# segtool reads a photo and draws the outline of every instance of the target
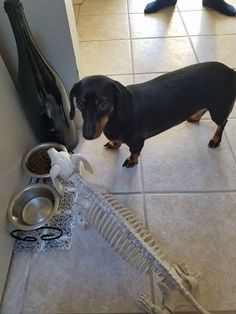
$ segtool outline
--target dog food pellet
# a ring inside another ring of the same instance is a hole
[[[31,155],[28,160],[27,165],[28,170],[35,174],[42,175],[48,174],[50,170],[51,166],[51,161],[47,153],[48,148],[44,149],[41,149],[31,154]]]

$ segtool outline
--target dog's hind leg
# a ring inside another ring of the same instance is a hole
[[[203,109],[202,109],[197,112],[188,119],[186,120],[191,123],[199,122],[201,118],[206,112],[207,111],[209,110],[205,108]]]
[[[227,120],[234,106],[235,99],[235,95],[233,98],[231,96],[229,101],[224,102],[223,106],[221,101],[217,103],[213,107],[209,108],[209,110],[211,117],[212,121],[216,123],[217,125],[217,129],[215,133],[211,139],[208,145],[211,148],[216,148],[220,143],[222,138],[222,134],[224,130],[226,124],[228,120]]]
[[[218,125],[217,129],[214,135],[210,141],[208,145],[211,148],[216,148],[220,143],[222,138],[222,134],[226,124],[228,120],[226,119],[222,124]]]

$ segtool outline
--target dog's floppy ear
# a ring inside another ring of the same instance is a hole
[[[115,95],[115,103],[116,107],[117,115],[120,120],[125,120],[129,115],[131,111],[132,106],[132,102],[133,96],[131,91],[130,91],[118,81],[113,81],[113,88]]]
[[[75,109],[74,98],[76,98],[76,95],[78,91],[78,87],[79,83],[76,83],[72,88],[70,92],[70,103],[71,107],[70,109],[70,113],[69,115],[71,120],[73,120],[75,115]]]

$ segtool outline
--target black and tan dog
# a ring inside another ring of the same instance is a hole
[[[207,62],[186,67],[163,75],[141,84],[130,85],[125,87],[120,83],[102,75],[98,75],[86,77],[76,84],[75,84],[70,93],[71,105],[71,119],[74,115],[74,98],[76,98],[76,103],[79,110],[81,110],[83,118],[83,136],[87,139],[91,140],[97,138],[103,131],[109,142],[104,146],[110,149],[118,149],[123,142],[129,146],[131,155],[125,161],[123,166],[128,167],[132,167],[136,165],[145,140],[187,120],[191,122],[197,122],[207,110],[210,112],[211,118],[217,125],[217,130],[209,143],[209,147],[214,148],[220,144],[223,131],[229,115],[233,107],[236,96],[236,73],[225,65],[217,62]]]

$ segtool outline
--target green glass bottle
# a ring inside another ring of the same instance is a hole
[[[71,149],[75,148],[78,143],[78,137],[73,119],[70,119],[70,115],[71,107],[68,96],[61,80],[58,75],[45,59],[35,42],[24,14],[23,6],[19,0],[5,0],[4,4],[4,8],[9,18],[16,41],[18,54],[18,81],[17,88],[22,100],[23,109],[35,134],[39,142],[57,142],[63,144]]]

